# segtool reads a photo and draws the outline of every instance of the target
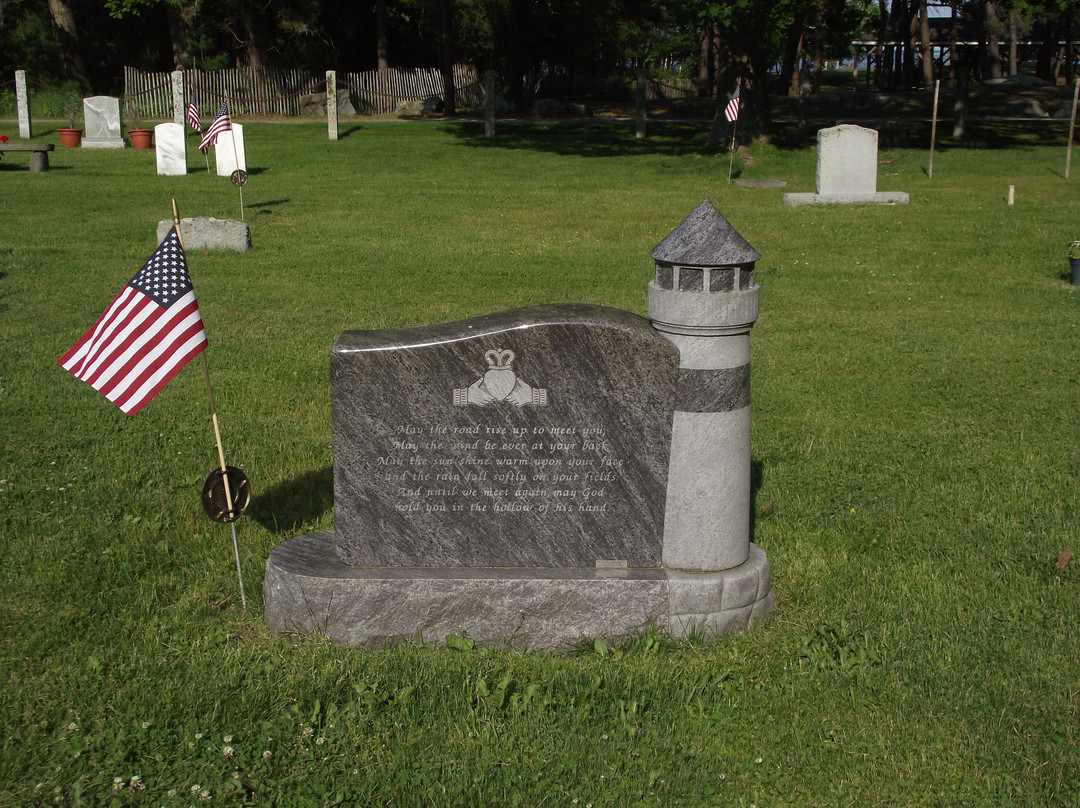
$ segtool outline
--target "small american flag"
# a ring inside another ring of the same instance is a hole
[[[201,132],[202,128],[200,118],[196,102],[193,97],[187,106],[186,117],[188,123],[196,132]]]
[[[102,394],[130,417],[146,405],[185,364],[205,349],[207,340],[177,230],[174,226],[136,276],[130,281],[98,320],[57,363]]]
[[[737,85],[725,109],[725,117],[728,122],[733,122],[737,120],[739,114],[740,102],[740,87]]]
[[[212,122],[207,128],[201,141],[198,148],[203,151],[210,146],[216,144],[219,133],[231,130],[231,122],[226,101],[222,103],[221,107],[217,115]]]

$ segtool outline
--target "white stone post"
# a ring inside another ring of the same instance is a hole
[[[648,289],[648,313],[654,327],[680,348],[680,367],[672,432],[665,516],[663,564],[668,569],[696,572],[729,570],[746,562],[750,552],[750,501],[751,497],[749,332],[758,315],[758,288],[753,277],[754,263],[761,257],[706,200],[649,254],[655,260],[656,274]]]
[[[185,105],[184,98],[185,94],[184,77],[184,72],[181,70],[172,71],[173,123],[183,126],[185,122]]]
[[[328,134],[330,140],[337,140],[339,136],[338,129],[338,109],[336,79],[336,71],[328,70],[326,73],[326,97],[328,124]]]
[[[27,139],[31,138],[31,124],[28,95],[26,84],[26,75],[24,70],[15,70],[15,77],[19,133],[20,138]]]

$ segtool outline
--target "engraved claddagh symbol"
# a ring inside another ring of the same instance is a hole
[[[490,350],[485,353],[488,369],[483,377],[483,385],[494,400],[499,401],[505,400],[512,392],[517,382],[517,378],[511,366],[515,358],[514,352],[507,349],[501,350]]]
[[[546,406],[548,402],[547,390],[533,387],[518,378],[511,366],[517,355],[510,349],[497,348],[486,352],[484,356],[487,366],[487,371],[467,388],[458,388],[454,390],[454,406],[476,405],[485,406],[498,402],[505,401],[518,406]]]

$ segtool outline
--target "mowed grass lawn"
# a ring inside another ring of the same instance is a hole
[[[0,805],[618,805],[1080,805],[1080,561],[1062,551],[1079,551],[1080,294],[1067,281],[1066,243],[1080,237],[1080,178],[1064,180],[1064,124],[1038,133],[987,131],[964,144],[941,142],[929,180],[926,146],[881,150],[878,189],[910,192],[910,206],[786,208],[779,191],[729,185],[727,155],[703,151],[709,124],[656,124],[638,141],[630,123],[500,124],[493,143],[477,123],[355,121],[332,143],[323,124],[251,122],[246,128],[250,181],[242,192],[255,246],[245,254],[191,250],[188,259],[211,345],[207,353],[228,462],[244,467],[256,496],[238,531],[249,607],[241,608],[229,529],[205,518],[198,493],[217,460],[199,363],[188,366],[141,413],[130,419],[55,364],[155,249],[155,229],[175,198],[182,216],[239,217],[239,192],[224,178],[208,175],[189,138],[190,176],[156,177],[153,152],[56,149],[48,174],[29,174],[24,155],[5,155],[0,170]],[[422,325],[551,301],[605,304],[644,314],[651,248],[707,197],[760,252],[761,316],[753,331],[754,541],[769,554],[776,600],[774,620],[739,637],[679,640],[651,633],[620,649],[590,646],[559,655],[403,644],[376,650],[337,647],[321,638],[273,638],[262,623],[260,584],[269,551],[297,533],[333,527],[328,352],[341,330]],[[737,175],[788,180],[788,191],[813,191],[814,147],[779,138],[735,159]]]

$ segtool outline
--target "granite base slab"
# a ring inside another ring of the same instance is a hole
[[[822,194],[812,193],[784,193],[783,198],[784,203],[789,206],[821,205],[830,204],[909,204],[909,194],[902,192],[876,192],[870,193]]]
[[[654,626],[676,635],[737,633],[769,618],[773,609],[770,569],[765,553],[751,543],[748,561],[736,568],[720,572],[693,573],[655,568],[376,568],[345,565],[337,555],[333,530],[302,535],[277,546],[269,556],[263,587],[265,620],[272,631],[281,634],[325,634],[338,644],[373,645],[410,639],[440,645],[450,633],[470,636],[479,644],[561,652],[598,638],[618,643]]]
[[[109,139],[89,139],[84,137],[81,142],[82,148],[95,149],[122,149],[126,148],[126,142],[122,139],[111,138]]]
[[[250,227],[245,223],[232,220],[220,220],[210,217],[181,218],[180,233],[185,250],[199,249],[212,250],[232,250],[244,253],[251,245]],[[159,242],[164,239],[173,225],[172,220],[159,220],[156,233]]]

